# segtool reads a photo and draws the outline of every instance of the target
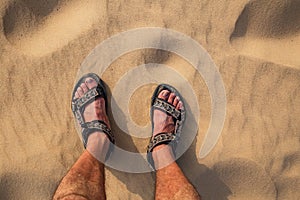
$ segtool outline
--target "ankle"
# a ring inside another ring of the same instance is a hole
[[[158,169],[162,167],[162,166],[166,166],[174,162],[175,162],[175,157],[172,150],[172,147],[168,145],[164,144],[163,144],[154,148],[152,152],[152,156],[155,166],[156,169]]]
[[[100,132],[97,132],[93,133],[89,136],[86,149],[95,157],[100,161],[104,161],[109,148],[110,142],[108,138],[104,133]]]

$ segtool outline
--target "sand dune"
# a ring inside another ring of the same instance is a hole
[[[10,4],[3,18],[4,28],[4,33],[10,43],[27,55],[42,56],[52,52],[68,44],[69,41],[73,40],[80,35],[91,29],[94,24],[105,15],[104,4],[97,0],[91,1],[78,1],[63,1],[48,3],[48,1],[41,1],[37,5],[35,1],[24,1],[14,2]]]
[[[83,148],[74,126],[73,116],[70,107],[70,98],[77,72],[82,61],[95,46],[110,36],[130,29],[142,27],[165,27],[181,32],[191,37],[202,45],[212,57],[218,68],[225,84],[227,103],[226,119],[220,139],[211,153],[203,159],[198,158],[200,148],[209,125],[211,113],[211,99],[203,78],[187,61],[175,54],[159,50],[147,49],[134,51],[119,57],[104,73],[102,77],[108,86],[111,94],[119,79],[136,66],[147,63],[159,63],[168,65],[186,79],[194,90],[200,110],[199,130],[197,136],[189,149],[178,161],[184,172],[204,199],[218,200],[265,199],[291,200],[300,199],[299,187],[300,183],[300,71],[299,0],[263,0],[251,1],[229,0],[211,1],[207,0],[175,1],[145,1],[45,0],[38,1],[28,0],[6,0],[0,2],[0,92],[0,199],[50,199],[60,180],[80,155]],[[107,168],[106,173],[106,187],[108,199],[154,199],[154,173],[132,174]],[[150,83],[135,91],[128,105],[131,118],[136,124],[145,125],[149,123],[148,100],[155,85]],[[131,152],[145,152],[148,139],[133,138],[122,131],[112,118],[112,128],[115,133],[118,146]]]
[[[238,19],[237,18],[235,29],[231,36],[231,40],[234,47],[245,55],[293,67],[300,68],[300,60],[297,54],[300,47],[300,2],[292,0],[284,1],[286,0],[274,0],[270,1],[266,0],[267,1],[250,1],[244,8]]]

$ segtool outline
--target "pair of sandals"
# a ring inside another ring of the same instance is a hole
[[[93,133],[97,131],[104,133],[110,141],[110,146],[109,151],[106,157],[107,159],[110,154],[115,143],[115,138],[111,131],[105,122],[100,120],[96,120],[89,122],[85,122],[83,116],[84,110],[86,106],[94,101],[98,98],[104,98],[105,102],[107,102],[107,95],[103,81],[99,77],[99,76],[93,73],[90,73],[83,76],[77,83],[74,88],[72,96],[72,103],[71,105],[73,113],[78,122],[81,127],[82,139],[84,147],[85,149],[86,147],[89,136]],[[183,104],[182,109],[178,110],[174,106],[163,99],[158,98],[159,93],[163,90],[167,90],[183,99],[177,90],[173,87],[169,85],[165,84],[160,84],[155,90],[151,100],[151,109],[152,129],[153,127],[153,110],[158,109],[170,116],[172,116],[175,124],[175,128],[174,132],[163,132],[158,134],[151,138],[149,144],[147,148],[147,159],[150,164],[154,166],[153,162],[152,153],[153,149],[157,146],[162,144],[166,144],[171,145],[174,155],[176,154],[176,146],[178,142],[181,132],[183,124],[185,117],[184,105]],[[93,78],[97,82],[97,86],[93,88],[88,90],[81,98],[74,99],[76,90],[83,83],[84,83],[87,78]],[[107,109],[107,103],[106,104],[106,111]]]

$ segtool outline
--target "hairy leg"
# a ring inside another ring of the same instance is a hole
[[[156,173],[156,186],[155,199],[158,200],[170,199],[191,200],[199,200],[200,196],[192,185],[185,176],[180,168],[175,161],[173,153],[171,147],[167,145],[162,144],[154,148],[152,154],[154,163],[157,170]],[[154,125],[153,132],[153,136],[162,132],[174,132],[175,126],[174,121],[172,117],[159,110],[154,110],[153,121]],[[167,90],[163,90],[157,97],[166,100],[173,105],[178,109],[182,108],[182,103],[179,98],[173,93],[171,93]],[[165,163],[172,163],[165,167]]]
[[[63,179],[58,187],[53,199],[57,200],[61,199],[65,200],[72,199],[76,200],[87,199],[91,200],[94,199],[106,199],[104,188],[104,165],[95,158],[86,150],[80,157],[67,174]]]
[[[156,152],[159,148],[163,148],[163,145],[162,145],[155,148],[153,154],[153,159],[155,164],[157,168],[160,168],[156,172],[156,186],[155,199],[158,200],[168,199],[189,200],[199,200],[200,196],[195,189],[187,179],[180,168],[175,161],[171,164],[163,168],[159,167],[159,163],[163,163],[167,160],[174,160],[172,150],[168,145],[164,148],[163,152],[159,152],[159,156]]]

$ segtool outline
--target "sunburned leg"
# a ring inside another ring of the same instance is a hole
[[[57,200],[60,199],[67,200],[72,199],[76,200],[87,199],[106,199],[105,195],[104,186],[104,166],[87,151],[85,151],[63,179],[58,187],[53,199]]]
[[[104,165],[97,160],[104,160],[108,150],[109,146],[109,140],[105,134],[100,132],[95,132],[89,136],[87,145],[87,149],[80,157],[67,174],[63,179],[57,189],[54,195],[53,199],[57,200],[61,199],[65,200],[72,199],[90,199],[88,200],[100,199],[98,200],[106,199],[104,183]],[[89,122],[95,120],[103,120],[107,125],[110,128],[108,117],[107,118],[105,107],[105,102],[103,98],[100,98],[86,106],[83,114],[86,122]],[[74,98],[79,98],[90,89],[98,85],[95,80],[88,77],[85,82],[79,86]]]
[[[156,184],[155,199],[158,200],[164,199],[197,200],[201,199],[199,195],[195,189],[187,179],[175,161],[171,147],[166,145],[160,145],[155,147],[152,154],[154,163],[157,170],[156,173]],[[159,133],[164,132],[174,132],[175,127],[173,118],[170,116],[159,110],[154,110],[153,119],[154,126],[153,131],[153,136]],[[177,109],[181,109],[182,103],[178,97],[176,97],[174,93],[170,93],[168,90],[164,90],[157,96],[160,98],[166,100],[170,103],[174,105]],[[173,163],[165,167],[164,168],[165,163]]]

